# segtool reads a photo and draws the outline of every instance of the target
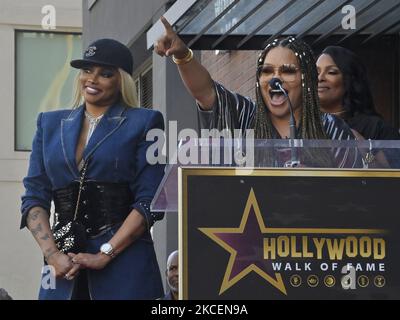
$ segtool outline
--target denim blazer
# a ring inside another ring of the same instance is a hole
[[[164,164],[150,165],[146,160],[146,151],[153,141],[146,141],[146,134],[152,129],[164,130],[164,123],[162,114],[157,111],[141,108],[129,108],[118,103],[109,108],[98,124],[83,153],[83,159],[91,158],[86,175],[87,179],[105,182],[128,182],[135,198],[130,208],[136,208],[146,219],[150,228],[156,220],[162,219],[163,213],[153,213],[149,210],[151,201],[162,178],[164,171]],[[33,142],[28,173],[23,182],[26,191],[22,198],[21,213],[22,211],[21,228],[26,227],[26,215],[32,207],[39,206],[50,212],[53,190],[65,187],[73,181],[78,180],[80,175],[75,158],[75,154],[84,116],[84,105],[74,110],[62,110],[40,113],[37,120],[37,130]]]

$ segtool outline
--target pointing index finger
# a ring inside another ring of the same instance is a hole
[[[161,19],[161,21],[164,26],[164,27],[167,32],[174,32],[174,31],[171,25],[168,21],[164,16],[161,16],[160,21]]]

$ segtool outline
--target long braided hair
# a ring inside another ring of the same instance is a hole
[[[265,48],[260,55],[257,64],[257,71],[264,63],[265,58],[271,49],[278,47],[283,47],[292,50],[296,56],[300,66],[301,74],[302,96],[302,116],[299,129],[299,134],[298,138],[305,139],[326,139],[327,137],[323,128],[321,118],[320,107],[317,89],[318,85],[318,78],[314,55],[311,48],[304,42],[291,36],[281,40],[276,39],[267,44]],[[254,127],[255,129],[255,137],[258,139],[272,139],[272,122],[270,112],[263,99],[258,75],[257,77],[256,84],[256,99],[257,107]]]

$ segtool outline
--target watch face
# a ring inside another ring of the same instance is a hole
[[[106,254],[110,253],[111,252],[113,248],[112,248],[111,244],[107,243],[106,243],[102,245],[100,249],[100,251]]]

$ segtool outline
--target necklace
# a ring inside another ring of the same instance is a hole
[[[104,115],[104,114],[101,115],[97,117],[92,116],[92,115],[85,110],[85,116],[87,120],[88,118],[89,124],[89,128],[88,133],[85,145],[86,147],[92,135],[98,124]]]
[[[99,115],[101,116],[96,117],[92,115],[88,112],[85,109],[85,116],[89,121],[90,122],[99,122],[102,117],[105,115],[103,114]]]
[[[328,114],[334,115],[338,115],[346,113],[348,111],[343,110],[342,111],[332,112],[331,112]]]

